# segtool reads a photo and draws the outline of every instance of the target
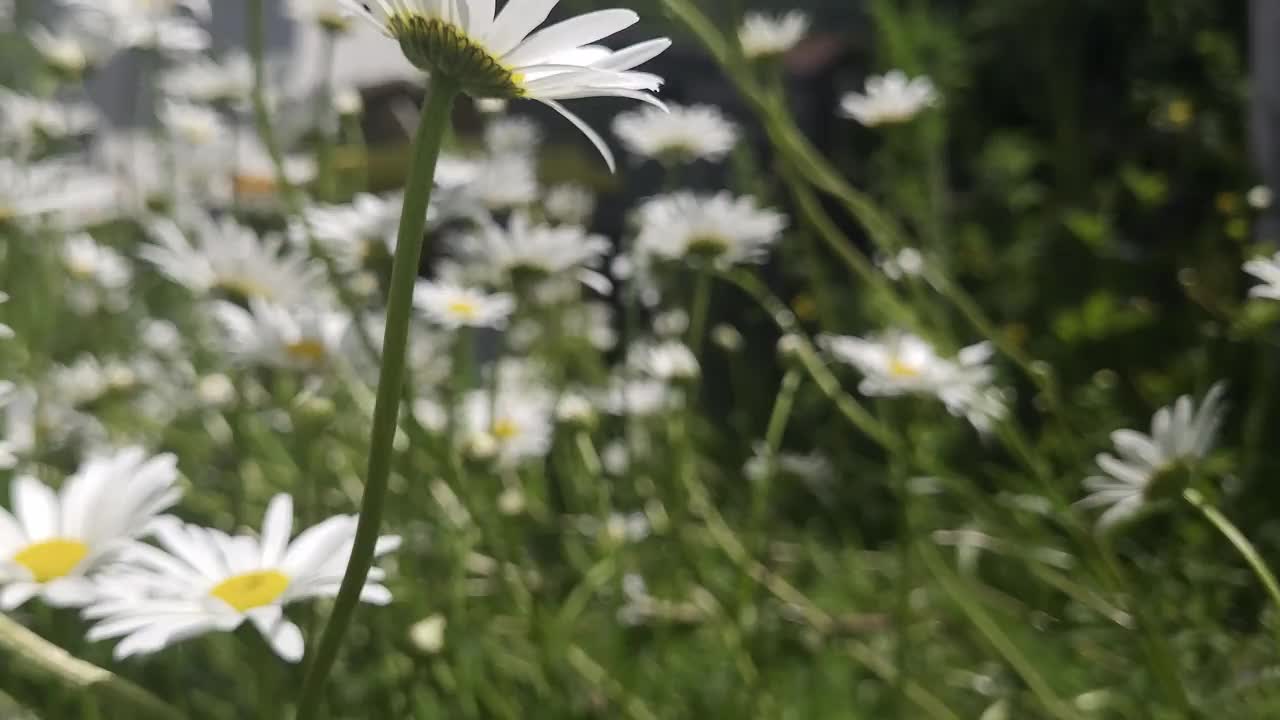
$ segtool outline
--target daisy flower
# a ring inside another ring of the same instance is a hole
[[[116,197],[116,186],[112,180],[77,162],[66,160],[48,160],[35,163],[25,164],[8,157],[0,157],[0,226],[7,221],[52,217],[61,225],[83,225],[95,219],[101,219],[113,205]]]
[[[25,32],[27,38],[46,65],[57,74],[65,79],[78,80],[90,69],[104,62],[117,48],[105,17],[94,11],[80,11],[72,14],[52,29],[42,25],[29,26]]]
[[[329,309],[310,306],[284,307],[251,297],[248,309],[227,301],[216,301],[211,311],[226,333],[227,349],[236,359],[272,367],[305,370],[318,368],[338,356],[351,321],[347,315]]]
[[[294,521],[292,497],[284,493],[273,497],[266,510],[260,536],[232,535],[167,518],[156,523],[154,535],[160,548],[134,542],[128,549],[123,562],[97,577],[98,599],[84,610],[84,616],[96,622],[87,634],[90,641],[120,638],[113,653],[117,659],[159,651],[173,643],[212,632],[231,632],[248,620],[259,631],[281,658],[294,663],[303,657],[304,641],[299,627],[285,617],[282,609],[290,603],[336,595],[351,554],[357,521],[356,516],[335,516],[307,529],[290,541]],[[362,591],[361,601],[384,606],[391,601],[391,594],[382,583],[386,572],[374,567]],[[383,536],[378,540],[375,555],[383,556],[399,547],[399,537]]]
[[[774,15],[758,12],[751,12],[747,14],[738,32],[739,39],[745,58],[755,59],[779,56],[788,52],[804,38],[811,26],[811,20],[808,15],[800,11],[793,10],[782,15]]]
[[[569,225],[587,226],[594,213],[596,206],[596,198],[589,189],[575,184],[562,184],[549,188],[543,201],[543,208],[550,220]]]
[[[842,114],[868,127],[908,122],[923,110],[938,104],[939,96],[931,80],[925,76],[909,79],[901,70],[893,70],[882,76],[871,76],[866,80],[865,94],[851,93],[845,96],[840,104]]]
[[[437,173],[436,182],[441,191],[432,198],[432,211],[436,213],[436,219],[470,218],[485,211],[497,212],[530,205],[537,200],[539,188],[535,158],[527,153],[507,153],[498,155],[490,154],[474,157],[443,156]]]
[[[1261,284],[1250,287],[1249,296],[1276,300],[1280,300],[1280,251],[1269,258],[1254,258],[1244,263],[1243,271],[1259,280]]]
[[[95,109],[87,103],[69,103],[43,99],[6,90],[0,90],[0,128],[6,136],[14,139],[20,148],[27,149],[38,146],[42,142],[57,141],[84,136],[96,128],[100,119]]]
[[[505,466],[514,466],[524,461],[544,458],[550,450],[554,425],[555,400],[552,393],[522,369],[514,372],[509,365],[498,369],[500,376],[496,395],[487,389],[470,392],[464,399],[460,410],[464,432],[462,439],[470,445],[492,443],[496,461]]]
[[[820,345],[836,359],[857,368],[863,376],[858,391],[869,397],[886,397],[906,395],[926,395],[935,397],[945,405],[951,414],[964,417],[980,431],[985,432],[1006,413],[1003,395],[994,385],[994,369],[988,364],[993,350],[986,342],[963,348],[954,359],[942,357],[929,342],[913,334],[897,331],[890,331],[882,335],[867,338],[827,335],[819,339]]]
[[[515,211],[504,228],[488,219],[474,231],[455,238],[452,244],[455,253],[472,267],[482,268],[494,279],[513,281],[523,277],[539,278],[570,273],[594,275],[586,281],[592,284],[596,278],[603,279],[593,268],[598,267],[612,247],[604,236],[590,234],[579,226],[553,226],[534,223],[524,211]]]
[[[489,121],[484,130],[484,144],[489,153],[496,156],[515,154],[532,154],[542,142],[542,134],[537,124],[528,118],[518,117],[498,117]]]
[[[776,242],[787,225],[786,217],[773,210],[760,208],[753,197],[735,197],[725,190],[714,195],[698,195],[688,192],[659,196],[645,202],[638,210],[640,231],[635,243],[638,252],[665,259],[677,259],[692,257],[711,259],[726,265],[747,262],[762,262],[770,246]]]
[[[478,289],[465,287],[449,282],[424,281],[417,282],[414,293],[414,305],[435,323],[449,329],[456,329],[464,327],[481,327],[502,328],[514,310],[514,301],[511,296],[503,293],[488,293]]]
[[[196,53],[207,49],[212,41],[209,34],[195,20],[208,21],[211,17],[210,0],[65,0],[68,7],[78,12],[99,12],[107,19],[112,37],[123,47],[151,49],[171,53]]]
[[[700,160],[715,162],[721,161],[733,150],[739,138],[738,128],[724,116],[718,108],[710,105],[672,106],[668,108],[649,107],[620,114],[614,119],[613,130],[630,152],[641,157],[657,159],[672,163],[685,163]]]
[[[297,22],[312,24],[327,32],[342,33],[350,29],[351,12],[344,0],[289,0],[287,4],[288,15]]]
[[[219,223],[203,217],[198,223],[193,233],[186,233],[170,219],[153,222],[150,227],[153,243],[142,246],[139,255],[176,283],[198,294],[207,294],[220,290],[242,298],[258,298],[286,305],[302,303],[322,292],[320,269],[312,262],[299,254],[284,251],[282,239],[274,236],[260,237],[252,230],[224,217]]]
[[[307,230],[335,261],[346,270],[354,271],[364,267],[368,259],[378,254],[393,255],[397,241],[398,224],[403,200],[398,196],[382,197],[366,193],[355,195],[350,203],[338,205],[313,205],[304,210],[305,227],[294,225],[289,236],[295,243],[306,244]]]
[[[142,448],[130,447],[91,457],[56,491],[31,477],[19,476],[11,482],[12,510],[0,509],[0,609],[11,611],[38,594],[52,606],[81,606],[92,600],[93,588],[87,576],[126,548],[130,539],[147,533],[157,514],[174,505],[180,497],[177,481],[176,457],[169,454],[149,456]]]
[[[14,332],[12,328],[0,321],[0,340],[10,339],[14,337]],[[7,400],[9,396],[9,392],[12,388],[12,384],[8,383],[0,382],[4,386],[5,391],[0,393],[0,400]],[[7,303],[11,297],[6,293],[0,290],[0,305]],[[0,406],[2,406],[3,402],[0,402]]]
[[[253,69],[251,61],[244,52],[233,52],[220,61],[202,56],[190,59],[166,71],[159,81],[159,86],[167,96],[193,103],[215,103],[241,101],[249,97],[253,84]]]
[[[628,354],[628,365],[646,375],[662,380],[686,380],[696,377],[700,372],[700,365],[694,354],[684,343],[677,341],[667,341],[660,343],[641,343],[632,347]]]
[[[164,101],[157,112],[158,118],[163,126],[186,151],[206,149],[220,142],[228,131],[220,114],[210,107],[188,102],[169,99]]]
[[[106,289],[124,289],[132,282],[132,267],[124,256],[110,247],[99,244],[87,233],[82,232],[67,237],[60,252],[62,264],[75,279],[90,281]]]
[[[1205,457],[1212,449],[1225,414],[1225,384],[1220,382],[1212,386],[1198,407],[1190,396],[1180,396],[1173,405],[1160,408],[1153,416],[1149,434],[1129,429],[1113,431],[1111,438],[1117,454],[1101,453],[1095,459],[1102,474],[1088,477],[1083,484],[1092,493],[1078,503],[1084,507],[1107,508],[1098,519],[1098,531],[1105,531],[1136,515],[1151,503],[1167,496],[1180,469]]]
[[[549,16],[558,0],[510,0],[496,16],[494,0],[344,0],[347,6],[373,23],[386,35],[398,42],[407,59],[421,70],[447,78],[472,97],[521,98],[543,102],[570,121],[596,146],[612,170],[614,159],[604,140],[581,119],[566,109],[558,100],[615,95],[660,105],[652,94],[663,84],[659,76],[632,70],[670,47],[669,39],[652,40],[617,51],[593,44],[636,23],[640,16],[626,9],[603,10],[580,15],[534,32]]]

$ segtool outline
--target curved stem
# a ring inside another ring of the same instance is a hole
[[[1204,516],[1233,546],[1248,564],[1275,604],[1280,609],[1280,584],[1255,547],[1242,532],[1198,491],[1194,489],[1186,489],[1183,493],[1184,499]]]
[[[101,668],[73,657],[61,648],[50,643],[8,617],[0,614],[0,650],[7,656],[4,663],[5,673],[48,681],[95,698],[116,718],[116,713],[143,720],[180,720],[183,714],[140,687]]]
[[[374,412],[366,486],[351,557],[329,620],[311,660],[303,685],[298,714],[299,720],[315,717],[322,696],[323,686],[337,655],[370,570],[379,533],[393,455],[393,446],[405,373],[406,351],[414,287],[419,270],[426,213],[430,198],[437,161],[458,87],[440,78],[435,78],[423,108],[411,159],[393,266],[380,373]]]

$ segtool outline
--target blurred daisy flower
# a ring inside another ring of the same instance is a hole
[[[464,441],[474,444],[479,437],[492,444],[497,462],[505,466],[514,466],[524,461],[544,458],[550,449],[554,424],[555,399],[551,392],[521,366],[504,365],[496,371],[500,374],[496,394],[489,389],[473,391],[465,397],[460,410]]]
[[[163,102],[157,112],[158,118],[164,127],[183,148],[185,152],[205,150],[218,144],[229,131],[219,113],[211,107],[183,101],[169,99]]]
[[[286,369],[313,370],[323,367],[340,354],[343,342],[350,325],[350,318],[345,314],[322,306],[308,305],[279,306],[257,298],[250,298],[248,309],[228,301],[217,301],[211,311],[225,332],[227,352],[242,362]]]
[[[1276,300],[1280,300],[1280,252],[1270,257],[1255,258],[1243,263],[1243,271],[1262,282],[1250,288],[1249,296]]]
[[[286,305],[300,303],[315,297],[323,286],[319,269],[308,257],[285,250],[282,240],[274,235],[261,238],[252,230],[227,217],[217,222],[201,217],[192,233],[187,233],[170,219],[151,222],[150,234],[154,242],[143,246],[138,254],[174,282],[184,286],[198,295],[221,291],[241,299],[258,298]]]
[[[1137,515],[1151,503],[1175,495],[1181,488],[1174,485],[1183,469],[1208,455],[1214,446],[1225,415],[1226,383],[1218,382],[1211,387],[1198,406],[1189,395],[1180,396],[1171,406],[1162,407],[1153,415],[1149,434],[1129,429],[1115,430],[1110,436],[1117,454],[1101,453],[1095,459],[1102,474],[1087,478],[1083,485],[1092,493],[1078,503],[1083,508],[1107,508],[1098,519],[1097,530],[1102,533]]]
[[[117,194],[115,182],[95,170],[72,160],[60,159],[29,163],[23,163],[7,157],[0,157],[0,226],[9,221],[50,219],[63,227],[84,225],[109,216]]]
[[[73,278],[84,281],[90,281],[108,289],[126,289],[132,281],[132,268],[125,256],[111,248],[100,244],[87,233],[80,232],[67,237],[63,244],[60,254],[63,265]]]
[[[189,59],[168,70],[161,76],[158,85],[166,95],[172,98],[194,103],[232,103],[246,100],[250,95],[253,85],[253,69],[251,61],[244,52],[234,52],[219,60],[201,56]]]
[[[352,13],[344,0],[288,0],[287,7],[288,15],[297,22],[312,24],[327,32],[336,33],[343,33],[350,29]]]
[[[981,432],[988,432],[993,423],[1004,417],[1007,411],[1002,394],[994,385],[994,369],[988,364],[993,351],[988,343],[980,343],[962,349],[954,359],[942,357],[930,343],[914,334],[898,331],[890,331],[882,335],[865,338],[848,336],[825,335],[819,338],[820,345],[837,360],[853,366],[864,376],[857,389],[869,397],[912,395],[934,396],[945,405],[951,414],[965,418]]]
[[[925,76],[909,79],[903,71],[893,70],[882,76],[871,76],[866,80],[865,94],[851,93],[843,98],[841,104],[842,114],[868,127],[908,122],[924,109],[937,105],[939,96],[931,80]]]
[[[774,57],[787,53],[803,39],[810,29],[811,20],[807,14],[794,10],[781,15],[774,15],[758,12],[751,12],[747,14],[738,32],[739,41],[745,57],[751,59]]]
[[[638,156],[674,164],[705,160],[713,162],[721,161],[733,150],[739,139],[738,127],[728,120],[718,108],[710,105],[672,106],[667,109],[649,107],[618,114],[613,123],[613,130],[630,152]]]
[[[84,616],[96,622],[88,633],[89,640],[120,639],[113,652],[117,659],[159,651],[173,643],[212,632],[231,632],[247,621],[257,629],[280,657],[292,663],[301,660],[305,644],[300,629],[283,615],[284,606],[299,601],[336,596],[351,554],[357,521],[355,516],[335,516],[307,529],[290,541],[294,522],[292,497],[281,493],[270,500],[259,536],[227,534],[168,518],[156,523],[154,535],[160,548],[134,542],[125,553],[124,562],[96,578],[98,599],[84,610]],[[391,594],[382,583],[386,572],[374,567],[360,595],[361,601],[382,606],[390,602]],[[398,549],[400,538],[393,536],[379,537],[374,555],[379,557]]]
[[[635,245],[638,252],[663,259],[703,258],[725,265],[763,262],[771,245],[777,241],[788,223],[785,216],[773,210],[759,207],[754,197],[735,197],[725,190],[714,195],[696,195],[688,191],[655,197],[642,204],[637,212],[640,229]]]
[[[414,294],[414,305],[435,323],[449,329],[456,329],[464,327],[481,327],[498,328],[503,327],[514,310],[514,301],[509,295],[501,293],[490,293],[444,281],[436,282],[423,280],[417,283]]]
[[[484,131],[484,141],[486,149],[490,154],[498,156],[513,154],[533,154],[542,143],[542,134],[537,124],[528,118],[507,116],[493,118],[486,125]]]
[[[395,249],[402,201],[399,196],[382,197],[366,193],[359,193],[349,203],[336,205],[312,205],[304,210],[305,227],[298,224],[291,228],[290,239],[303,248],[308,240],[307,231],[344,270],[353,271],[364,268],[368,260],[379,255],[392,255]]]
[[[99,113],[89,104],[76,102],[72,103],[44,99],[0,89],[0,137],[12,142],[22,151],[50,142],[57,142],[86,135],[96,128],[100,121]]]
[[[90,457],[56,492],[34,478],[20,475],[11,482],[12,510],[0,509],[0,609],[11,611],[38,594],[52,606],[82,606],[93,600],[94,589],[87,577],[126,548],[130,539],[148,533],[157,514],[174,505],[180,496],[175,456],[168,454],[149,456],[142,448],[131,447]]]
[[[119,48],[111,33],[107,17],[95,11],[82,11],[72,13],[56,26],[33,25],[26,29],[26,36],[47,67],[60,77],[68,81],[79,81],[88,71],[101,64]]]
[[[454,237],[452,244],[453,251],[470,268],[480,269],[482,277],[516,284],[526,278],[536,280],[550,276],[572,273],[594,288],[608,282],[596,270],[610,251],[611,243],[602,236],[590,234],[580,227],[569,225],[551,226],[533,222],[525,211],[515,211],[505,227],[490,220],[481,223],[474,231]]]
[[[68,9],[80,13],[100,13],[109,23],[111,36],[123,47],[141,48],[176,54],[195,53],[208,49],[211,39],[209,33],[197,21],[208,21],[211,17],[210,0],[65,0]]]
[[[616,52],[593,43],[622,31],[640,20],[635,12],[622,9],[600,10],[571,18],[536,32],[557,5],[557,0],[511,0],[496,14],[493,0],[343,0],[350,9],[366,18],[399,44],[407,59],[421,70],[447,78],[475,98],[526,98],[546,104],[571,122],[590,139],[612,169],[615,165],[612,154],[601,136],[563,106],[558,100],[615,95],[660,105],[652,94],[663,84],[659,76],[632,70],[670,47],[669,39],[651,40]]]
[[[629,351],[627,361],[630,367],[648,376],[665,381],[693,379],[700,374],[700,366],[698,360],[688,346],[679,341],[666,341],[659,343],[640,343],[632,346]]]
[[[596,199],[593,193],[587,188],[574,184],[561,184],[549,188],[543,201],[543,208],[550,220],[564,224],[584,226],[588,225],[595,211]]]

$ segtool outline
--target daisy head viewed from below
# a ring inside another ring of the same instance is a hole
[[[805,37],[811,27],[811,18],[806,14],[796,9],[780,15],[769,14],[760,12],[751,12],[746,15],[738,32],[739,41],[745,57],[749,59],[763,59],[780,56],[790,51]]]
[[[174,505],[180,497],[176,457],[166,454],[151,456],[141,448],[133,447],[92,455],[57,491],[30,476],[20,476],[11,481],[11,509],[0,508],[0,609],[11,611],[37,594],[54,606],[81,606],[92,600],[94,593],[89,576],[124,550],[130,539],[149,533],[157,515]]]
[[[398,42],[407,59],[418,68],[476,98],[532,99],[547,105],[566,118],[590,139],[613,169],[613,155],[599,134],[561,104],[560,100],[608,96],[629,98],[661,106],[654,94],[661,86],[661,77],[634,69],[663,52],[671,45],[667,38],[647,41],[615,51],[595,43],[635,24],[640,17],[631,10],[613,9],[590,12],[538,30],[558,4],[557,0],[509,0],[499,13],[493,0],[343,0],[346,7],[375,25],[385,35]]]
[[[613,130],[630,152],[640,157],[655,159],[671,166],[702,160],[719,163],[735,148],[739,138],[737,126],[726,118],[718,108],[710,105],[673,106],[666,109],[647,107],[620,114],[614,119]]]
[[[1183,490],[1196,463],[1205,458],[1213,449],[1226,412],[1226,383],[1218,382],[1210,388],[1198,405],[1189,394],[1181,396],[1171,405],[1160,408],[1153,416],[1149,433],[1131,429],[1116,430],[1110,434],[1116,454],[1102,453],[1095,458],[1100,473],[1085,479],[1084,486],[1091,493],[1077,504],[1084,508],[1105,508],[1097,523],[1098,532],[1105,532],[1137,516],[1154,504],[1174,498]]]
[[[291,538],[294,522],[293,500],[288,494],[277,494],[267,507],[260,535],[230,535],[168,517],[156,523],[154,536],[160,547],[135,542],[125,551],[124,562],[102,573],[96,580],[97,599],[83,611],[95,623],[87,635],[91,641],[119,639],[114,652],[117,659],[156,652],[174,643],[212,632],[231,632],[248,620],[284,661],[297,662],[303,657],[304,641],[300,628],[283,615],[283,608],[291,603],[336,595],[351,554],[357,518],[344,515],[329,518]],[[374,567],[359,596],[362,602],[386,606],[392,595],[384,585],[385,571]],[[375,556],[380,557],[399,548],[400,538],[385,535],[376,541]]]
[[[910,78],[901,70],[892,70],[882,76],[868,76],[865,85],[865,93],[849,93],[841,101],[841,114],[867,127],[906,123],[922,111],[938,104],[940,97],[931,79],[926,76]]]
[[[756,199],[750,196],[736,197],[725,190],[713,195],[702,195],[686,192],[658,196],[647,201],[636,211],[640,230],[636,242],[636,250],[644,255],[667,260],[686,259],[711,262],[725,266],[741,263],[761,263],[788,225],[787,217],[774,210],[760,207]]]

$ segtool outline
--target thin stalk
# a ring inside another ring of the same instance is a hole
[[[1184,499],[1204,516],[1233,546],[1250,567],[1276,606],[1280,610],[1280,584],[1255,547],[1242,532],[1197,490],[1188,488],[1183,493]]]
[[[405,378],[406,352],[414,288],[420,265],[426,213],[432,190],[436,165],[458,87],[438,76],[429,90],[413,147],[392,273],[381,367],[374,411],[366,485],[350,561],[327,625],[313,654],[303,684],[297,718],[304,720],[315,717],[323,696],[323,687],[341,646],[372,564],[382,518],[393,454],[393,444]]]
[[[334,157],[333,88],[335,47],[336,35],[335,31],[326,29],[323,33],[320,62],[321,70],[320,86],[315,99],[315,117],[318,127],[317,150],[317,171],[316,187],[317,193],[323,200],[332,200],[334,196]]]
[[[688,343],[689,347],[695,356],[701,355],[701,350],[706,333],[711,297],[711,276],[709,270],[699,266],[695,271],[696,275],[693,295],[691,304]]]
[[[0,614],[0,650],[5,656],[4,668],[6,677],[14,675],[56,684],[69,692],[80,693],[92,698],[114,717],[129,717],[144,720],[181,720],[183,713],[136,685],[104,669],[75,658],[61,648],[50,643],[8,617]]]

